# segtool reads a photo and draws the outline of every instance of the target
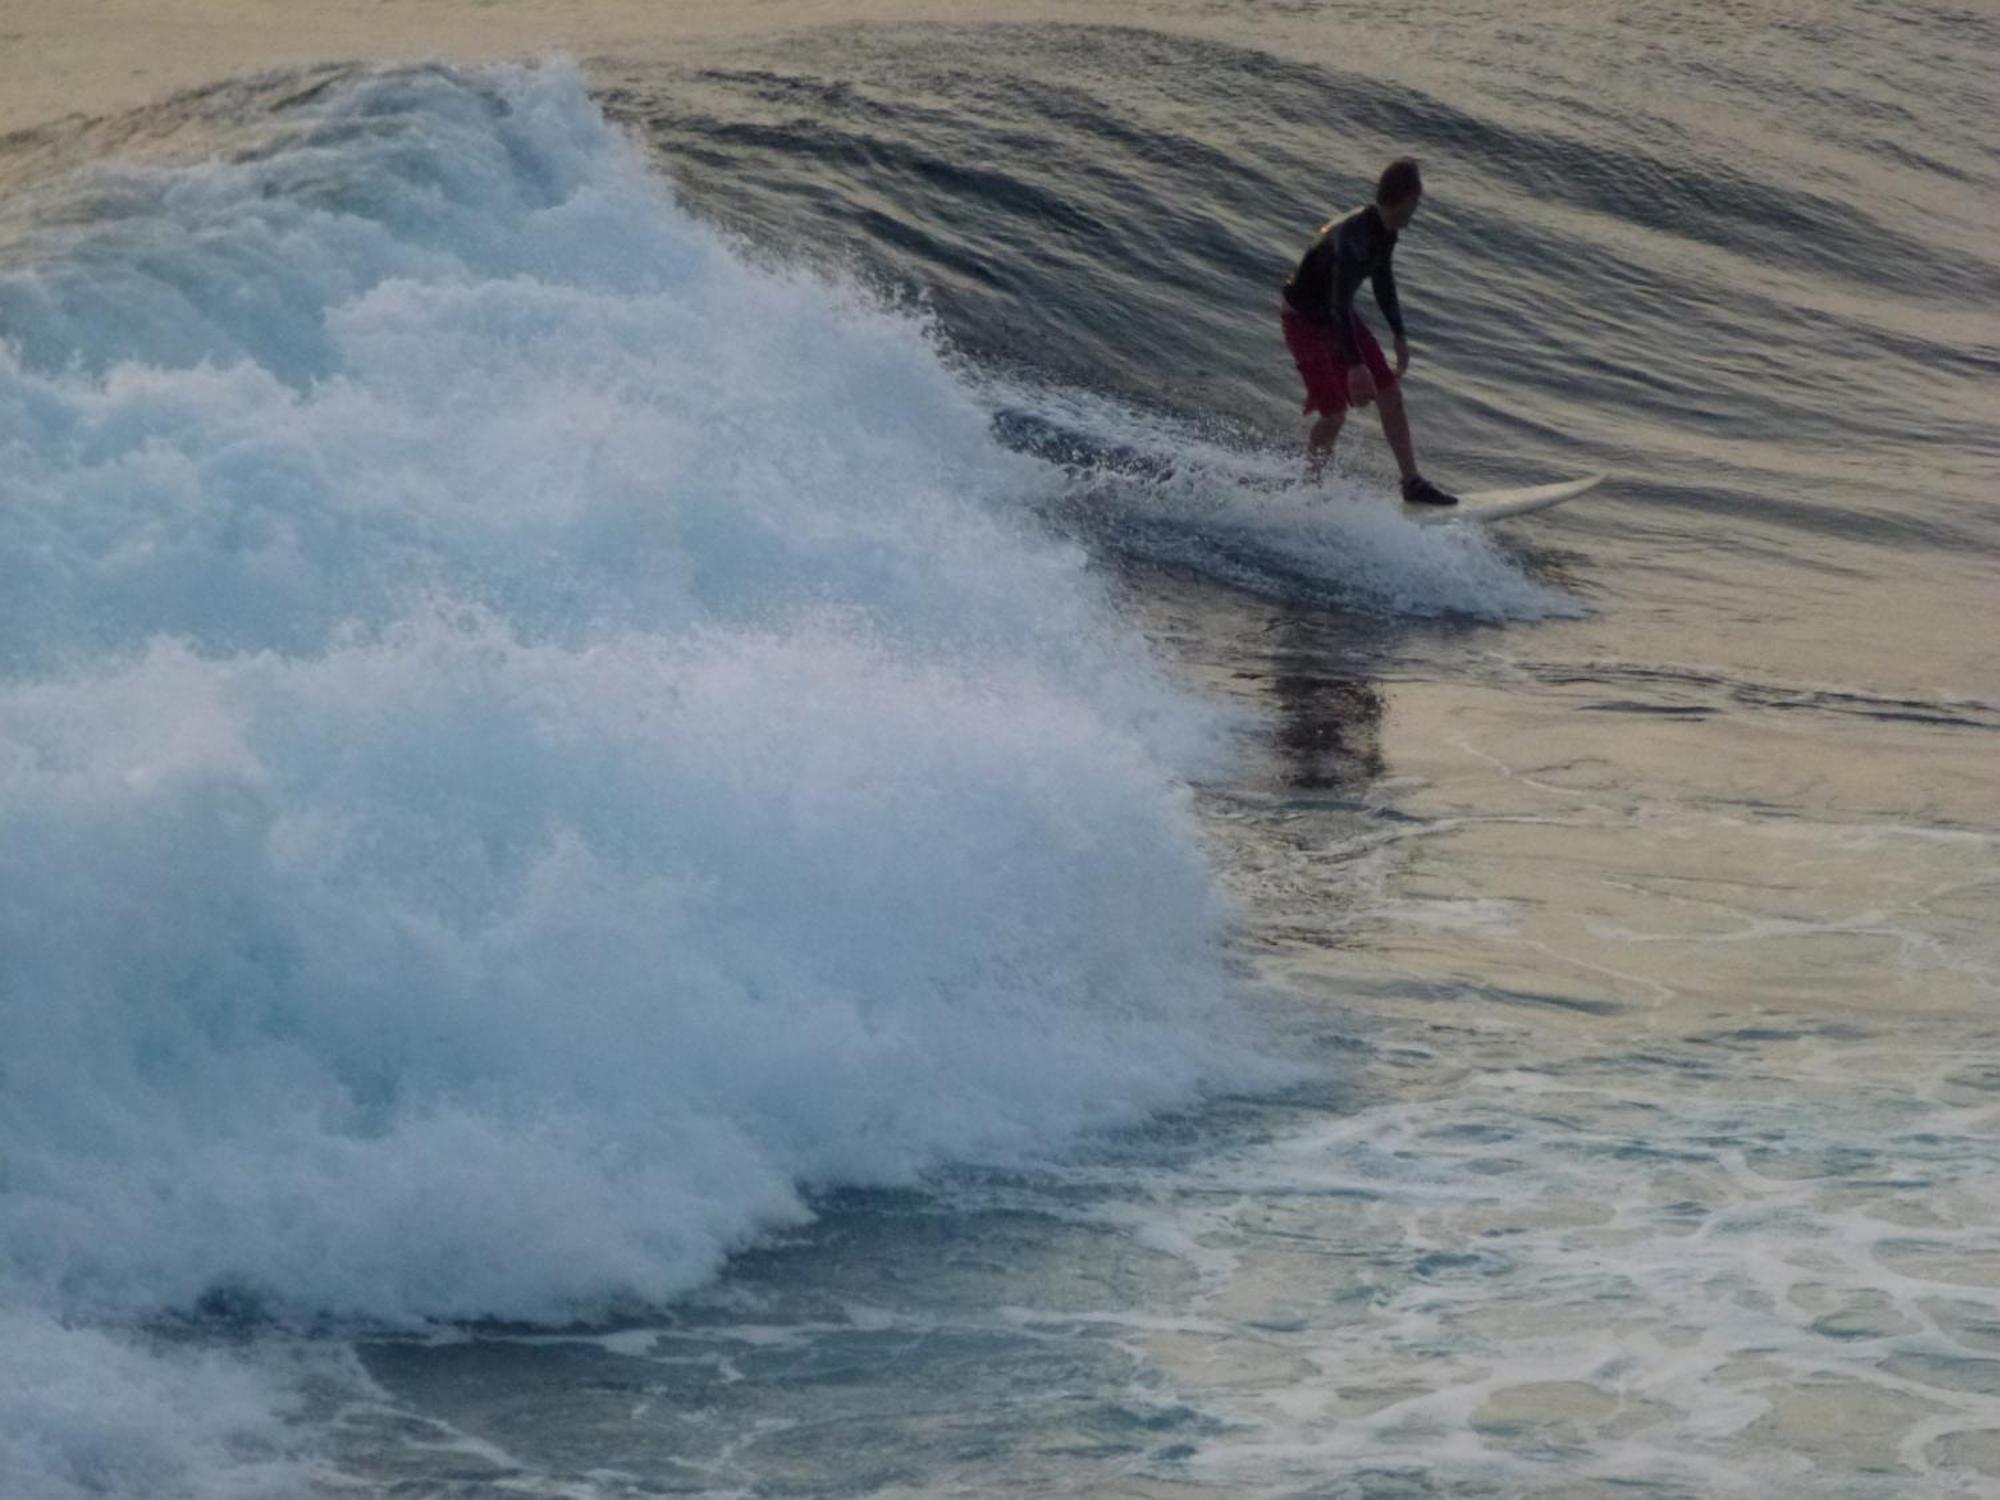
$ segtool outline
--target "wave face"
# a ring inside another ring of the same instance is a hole
[[[1992,381],[2000,349],[1983,309],[1995,280],[1990,143],[1973,124],[1991,112],[1961,60],[1992,44],[1990,27],[1962,6],[1792,28],[1739,15],[1673,33],[1571,7],[1536,7],[1527,31],[1504,37],[1417,4],[1332,33],[1312,6],[1118,6],[1119,25],[853,27],[715,57],[606,61],[602,98],[649,141],[688,202],[763,241],[856,260],[929,296],[960,348],[1100,399],[1089,409],[1014,402],[1048,437],[1134,453],[1187,479],[1183,425],[1198,424],[1298,464],[1300,386],[1277,329],[1277,289],[1319,222],[1365,200],[1381,162],[1405,152],[1421,158],[1432,188],[1397,260],[1416,358],[1410,385],[1420,457],[1450,487],[1469,490],[1602,469],[1614,482],[1578,518],[1617,498],[1674,533],[1719,515],[1774,555],[1840,569],[1963,556],[1994,547]],[[1346,611],[1521,619],[1561,610],[1458,539],[1450,548],[1358,527],[1326,556],[1305,527],[1273,522],[1258,455],[1207,474],[1223,545],[1247,557],[1221,577],[1270,597],[1331,596]],[[1341,461],[1361,475],[1389,473],[1373,420],[1359,416],[1341,439]],[[1142,489],[1129,517],[1141,558],[1166,550],[1151,521],[1191,497]],[[1658,47],[1643,95],[1613,88],[1639,35]],[[1383,328],[1366,290],[1361,315]]]
[[[1023,520],[1059,471],[1002,446],[922,322],[816,278],[758,268],[671,203],[563,68],[473,78],[438,69],[368,78],[295,101],[257,147],[199,166],[99,169],[81,186],[91,210],[16,229],[1,276],[0,675],[0,1254],[7,1302],[63,1317],[244,1304],[286,1315],[552,1319],[687,1288],[759,1232],[806,1216],[802,1188],[904,1181],[947,1160],[1021,1158],[1184,1097],[1216,1063],[1223,910],[1193,833],[1185,779],[1219,753],[1221,723],[1166,679],[1070,547]]]

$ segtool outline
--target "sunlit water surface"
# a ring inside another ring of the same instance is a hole
[[[0,981],[19,1047],[5,1077],[0,1489],[24,1495],[1975,1496],[2000,1483],[2000,1085],[1996,599],[1994,23],[1953,9],[1243,6],[1086,6],[1071,25],[856,26],[588,58],[577,73],[298,71],[0,144],[16,192],[0,214],[0,658]],[[1398,258],[1418,361],[1408,387],[1428,468],[1457,487],[1607,470],[1588,500],[1502,529],[1412,528],[1387,509],[1382,444],[1357,417],[1328,490],[1303,490],[1273,286],[1307,235],[1399,150],[1422,157],[1432,191]]]

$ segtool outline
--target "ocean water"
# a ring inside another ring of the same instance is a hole
[[[0,139],[0,1496],[1828,1496],[1981,1495],[2000,1482],[2000,654],[1995,653],[2000,265],[1991,17],[1953,7],[1208,6],[1081,6],[1067,23],[840,24],[502,68],[326,66],[245,76],[135,112]],[[1428,471],[1460,488],[1606,470],[1589,499],[1493,530],[1403,522],[1365,413],[1324,489],[1300,484],[1298,391],[1275,326],[1275,284],[1314,228],[1407,150],[1431,185],[1397,262],[1416,355],[1408,395]]]

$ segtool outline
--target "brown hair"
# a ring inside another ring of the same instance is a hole
[[[1380,174],[1375,193],[1376,203],[1386,206],[1400,203],[1421,193],[1423,186],[1417,161],[1410,157],[1400,157],[1390,162]]]

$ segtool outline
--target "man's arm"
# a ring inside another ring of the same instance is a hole
[[[1381,220],[1366,211],[1351,216],[1335,231],[1335,265],[1329,311],[1341,357],[1350,369],[1363,364],[1353,303],[1363,279],[1371,280],[1377,301],[1400,345],[1403,338],[1403,323],[1389,258],[1393,251],[1393,236],[1383,245]]]
[[[1405,330],[1392,265],[1387,259],[1372,278],[1372,287],[1378,305],[1395,338],[1400,342],[1405,339]]]
[[[1399,378],[1406,373],[1409,361],[1409,351],[1391,262],[1387,258],[1371,280],[1377,303],[1392,331],[1395,360],[1395,372]]]

